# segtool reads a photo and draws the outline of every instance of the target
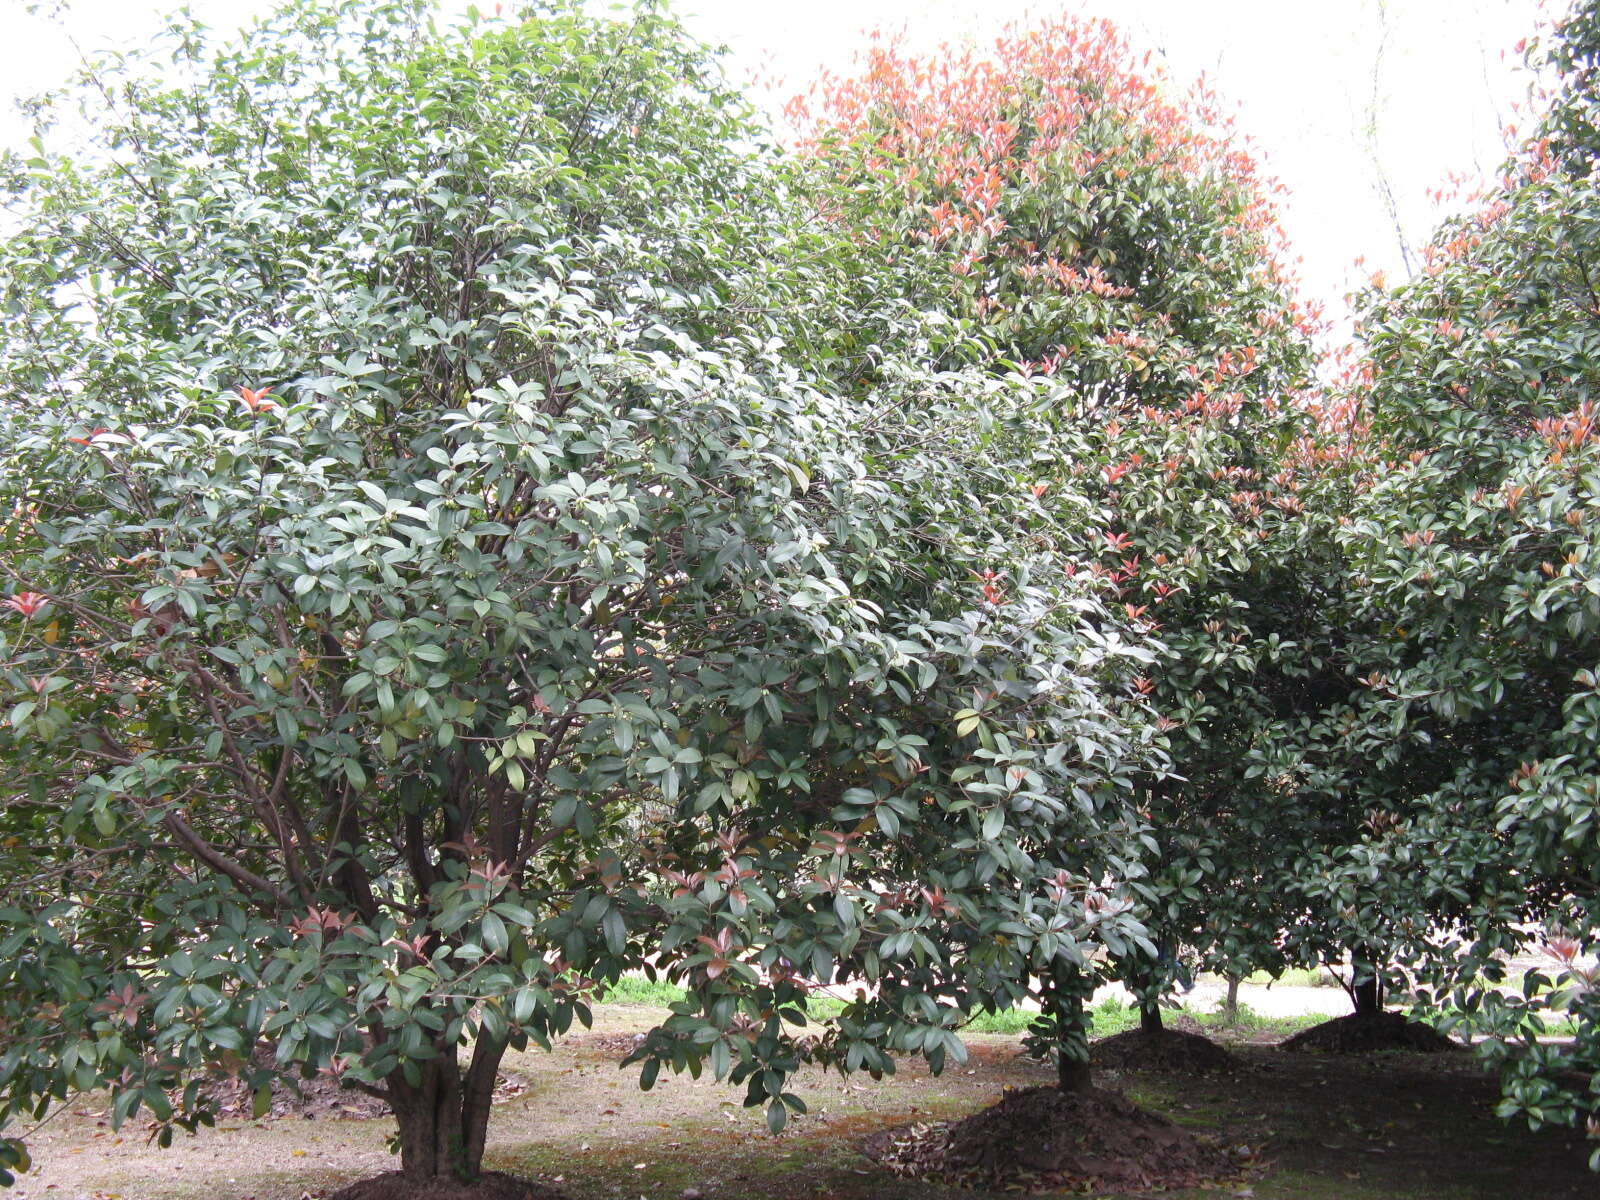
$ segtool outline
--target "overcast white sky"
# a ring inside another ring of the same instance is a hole
[[[697,35],[732,48],[735,72],[773,72],[801,91],[821,67],[846,70],[869,27],[902,28],[918,43],[989,34],[1005,21],[1064,7],[1117,20],[1141,48],[1154,50],[1182,82],[1204,73],[1238,108],[1238,126],[1250,135],[1269,171],[1285,183],[1284,220],[1308,295],[1335,307],[1349,285],[1380,267],[1393,279],[1403,274],[1400,233],[1379,188],[1388,185],[1404,236],[1413,246],[1425,240],[1439,213],[1427,196],[1452,173],[1490,173],[1504,154],[1504,130],[1527,87],[1508,48],[1535,30],[1546,7],[1561,12],[1566,0],[1084,0],[1067,4],[1031,0],[677,0]],[[0,94],[25,95],[58,82],[77,57],[64,30],[27,13],[26,0],[0,0]],[[123,44],[146,35],[173,0],[68,0],[65,27],[81,45]],[[194,0],[192,7],[214,25],[237,23],[270,7],[270,0]],[[18,141],[21,129],[8,110],[0,116],[0,141]]]

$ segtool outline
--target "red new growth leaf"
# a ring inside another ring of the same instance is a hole
[[[974,573],[981,582],[981,592],[985,602],[994,605],[1000,605],[1004,600],[1004,589],[998,584],[999,576],[996,571],[987,568]]]
[[[336,935],[355,920],[354,914],[343,915],[331,908],[324,909],[313,905],[307,911],[306,915],[293,921],[289,927],[295,937],[305,937],[317,933]]]
[[[129,1026],[135,1025],[142,1009],[150,998],[148,994],[139,992],[131,983],[119,990],[111,990],[96,1006],[96,1010],[116,1018]]]
[[[49,602],[49,598],[41,593],[27,591],[5,599],[7,605],[25,617],[30,617],[35,614]]]
[[[273,401],[266,399],[272,389],[268,387],[252,389],[240,385],[237,390],[246,408],[253,412],[269,411],[277,407]]]
[[[1581,944],[1575,939],[1559,935],[1548,940],[1545,945],[1546,951],[1559,962],[1568,965],[1572,964],[1577,957],[1581,950]]]
[[[725,926],[713,936],[700,936],[696,939],[712,957],[703,965],[707,980],[714,980],[727,971],[733,962],[735,948],[731,930]]]

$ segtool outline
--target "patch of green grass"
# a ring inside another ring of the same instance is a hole
[[[838,998],[827,996],[813,996],[808,999],[806,1009],[807,1013],[812,1020],[825,1021],[838,1017],[843,1011],[847,1002]]]
[[[1287,1037],[1325,1019],[1315,1014],[1279,1018],[1262,1016],[1241,1003],[1237,1020],[1228,1022],[1221,1012],[1201,1013],[1182,1010],[1209,1031],[1251,1035]],[[667,1007],[685,998],[684,988],[662,981],[652,982],[640,976],[627,976],[607,987],[601,1005]],[[1022,1035],[1038,1017],[1037,1010],[1021,1007],[991,1012],[979,1012],[961,1028],[964,1033],[996,1035]],[[1138,1008],[1114,996],[1107,996],[1091,1009],[1093,1037],[1110,1037],[1138,1026]],[[838,1017],[848,1002],[831,996],[813,996],[807,1006],[809,1017],[820,1022]]]
[[[683,999],[686,995],[684,988],[662,981],[652,982],[640,976],[626,976],[614,984],[608,985],[598,1003],[603,1005],[667,1007]],[[1034,1010],[1019,1008],[996,1012],[983,1012],[976,1015],[963,1027],[966,1032],[986,1034],[1019,1034],[1025,1031],[1038,1015]],[[807,1013],[813,1020],[824,1021],[839,1017],[848,1001],[831,996],[812,996],[807,1003]]]
[[[994,1012],[986,1012],[975,1015],[963,1028],[963,1032],[984,1034],[1019,1035],[1026,1032],[1039,1015],[1038,1010],[1026,1008],[1013,1008]],[[1106,996],[1090,1010],[1092,1021],[1092,1036],[1097,1038],[1111,1036],[1138,1025],[1138,1010],[1115,996]]]
[[[614,984],[606,985],[599,1003],[609,1005],[667,1007],[685,998],[684,988],[662,981],[651,981],[641,976],[623,976]]]
[[[1236,1020],[1229,1022],[1222,1012],[1198,1012],[1185,1008],[1163,1010],[1169,1020],[1175,1015],[1188,1016],[1208,1031],[1226,1032],[1235,1034],[1287,1037],[1326,1019],[1320,1013],[1285,1017],[1270,1017],[1254,1012],[1248,1005],[1240,1004]],[[1108,996],[1093,1008],[1093,1034],[1096,1038],[1113,1036],[1139,1026],[1139,1016],[1137,1006],[1124,1002],[1113,996]]]
[[[1017,1007],[1009,1009],[975,1014],[962,1028],[962,1032],[975,1034],[1016,1035],[1025,1034],[1040,1015],[1037,1009]],[[1094,1036],[1109,1036],[1135,1026],[1138,1020],[1137,1010],[1113,996],[1108,996],[1090,1010]]]
[[[1098,1038],[1114,1036],[1135,1028],[1139,1022],[1138,1008],[1114,996],[1106,996],[1091,1010],[1093,1036]]]
[[[1247,1005],[1240,1003],[1235,1020],[1229,1021],[1223,1011],[1190,1014],[1205,1030],[1287,1037],[1327,1020],[1324,1015],[1315,1013],[1281,1017],[1272,1017],[1257,1013]]]
[[[1013,1008],[1005,1010],[978,1013],[961,1028],[963,1032],[987,1034],[1012,1035],[1024,1033],[1037,1018],[1039,1014],[1033,1009]]]
[[[1549,1015],[1544,1020],[1544,1034],[1552,1036],[1566,1036],[1575,1037],[1578,1033],[1578,1023],[1576,1018],[1570,1015],[1560,1016]]]

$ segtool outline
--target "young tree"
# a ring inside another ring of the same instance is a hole
[[[1592,330],[1597,304],[1593,266],[1600,212],[1594,174],[1598,12],[1586,2],[1561,24],[1543,57],[1560,81],[1548,114],[1475,212],[1444,224],[1428,249],[1423,273],[1401,289],[1369,295],[1361,331],[1370,379],[1362,412],[1382,463],[1344,532],[1374,635],[1363,641],[1368,687],[1356,733],[1394,759],[1422,750],[1431,771],[1415,780],[1404,842],[1427,848],[1407,863],[1395,838],[1374,847],[1371,870],[1409,870],[1450,902],[1444,944],[1429,947],[1421,965],[1440,994],[1451,989],[1469,1025],[1494,1034],[1493,1051],[1505,1064],[1504,1114],[1600,1130],[1596,1092],[1572,1082],[1600,1068],[1600,985],[1587,960],[1600,940],[1594,718],[1600,707],[1594,671],[1600,622],[1600,552],[1592,528],[1598,485],[1593,403],[1600,361]],[[1503,969],[1495,957],[1526,938],[1527,922],[1544,926],[1550,968],[1528,974],[1519,993],[1502,991]],[[1537,1041],[1550,1014],[1568,1014],[1578,1029],[1570,1048]]]
[[[21,225],[2,250],[8,323],[0,352],[0,534],[7,595],[0,664],[10,697],[0,751],[7,805],[0,943],[0,1114],[40,1116],[73,1089],[109,1087],[116,1121],[148,1109],[162,1133],[208,1120],[203,1073],[231,1069],[261,1089],[275,1076],[321,1071],[387,1099],[398,1119],[403,1172],[414,1181],[478,1174],[499,1058],[584,1020],[591,991],[632,968],[666,969],[694,995],[648,1043],[645,1085],[662,1063],[746,1081],[776,1129],[798,1104],[785,1082],[802,1057],[888,1070],[890,1053],[960,1054],[947,961],[1007,920],[1044,949],[1133,935],[1126,913],[1081,904],[1115,867],[1099,848],[1121,772],[1153,753],[1141,702],[1121,685],[1141,656],[1048,542],[1025,537],[1037,499],[1018,479],[1016,448],[1033,432],[1029,389],[897,375],[851,392],[827,314],[846,249],[795,230],[742,107],[670,21],[648,4],[620,23],[560,5],[441,30],[420,4],[301,1],[227,48],[180,23],[156,52],[178,63],[170,74],[133,61],[94,68],[84,100],[100,148],[6,162]],[[818,1044],[799,1040],[807,981],[856,974],[888,982]],[[899,328],[894,310],[856,327]]]
[[[1294,449],[1310,420],[1297,403],[1310,375],[1307,323],[1275,261],[1271,211],[1251,160],[1225,132],[1210,96],[1183,96],[1139,60],[1110,23],[1058,18],[1008,30],[991,47],[947,46],[921,56],[894,45],[875,46],[857,77],[829,80],[791,112],[808,131],[818,207],[903,264],[918,303],[947,316],[946,359],[976,359],[1000,374],[1021,368],[1041,376],[1042,435],[1032,454],[1032,481],[1055,532],[1100,595],[1158,648],[1155,667],[1137,682],[1171,731],[1172,771],[1133,779],[1145,845],[1135,883],[1138,916],[1164,941],[1216,946],[1218,962],[1272,961],[1281,924],[1275,915],[1221,922],[1212,908],[1219,893],[1260,898],[1258,846],[1278,836],[1257,810],[1279,784],[1257,761],[1274,728],[1319,698],[1326,666],[1307,643],[1326,636],[1325,607],[1297,573],[1309,558],[1329,557],[1302,514]],[[1065,960],[1035,975],[1069,1062],[1084,1052],[1083,997],[1099,972]],[[1158,998],[1171,988],[1167,957],[1146,941],[1111,967],[1141,990],[1148,1025],[1159,1025]]]

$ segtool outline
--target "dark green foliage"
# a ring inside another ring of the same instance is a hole
[[[1351,709],[1350,736],[1391,791],[1363,847],[1366,871],[1390,881],[1386,921],[1418,945],[1427,978],[1440,991],[1453,988],[1467,1026],[1497,1035],[1492,1046],[1507,1068],[1503,1113],[1600,1130],[1600,1094],[1573,1082],[1600,1066],[1600,978],[1583,961],[1600,947],[1600,770],[1595,734],[1600,714],[1600,543],[1595,535],[1600,469],[1594,426],[1600,364],[1595,267],[1600,246],[1600,196],[1595,183],[1594,6],[1585,4],[1558,29],[1547,58],[1562,82],[1550,112],[1479,210],[1440,229],[1420,278],[1388,295],[1371,295],[1361,329],[1371,379],[1360,418],[1375,451],[1371,477],[1341,538],[1352,559],[1366,693]],[[1520,921],[1536,923],[1547,965],[1525,977],[1519,994],[1495,989],[1504,972],[1490,957],[1525,937]],[[1565,1049],[1535,1042],[1547,1019],[1575,1018],[1577,1041]]]
[[[41,1116],[74,1089],[110,1087],[116,1122],[148,1110],[163,1138],[212,1117],[197,1083],[203,1071],[330,1072],[391,1102],[408,1174],[475,1173],[499,1055],[586,1021],[593,985],[642,968],[687,985],[688,996],[641,1052],[646,1087],[661,1065],[731,1077],[779,1128],[797,1102],[784,1081],[801,1058],[887,1071],[896,1052],[957,1059],[969,999],[944,985],[1005,936],[1009,954],[1042,961],[1139,936],[1126,906],[1085,903],[1120,878],[1139,825],[1120,800],[1126,770],[1158,753],[1142,703],[1121,682],[1148,657],[1065,567],[1061,544],[1025,534],[1037,511],[1015,448],[1033,443],[1040,412],[1027,384],[927,374],[904,304],[856,313],[833,287],[859,275],[849,238],[800,232],[741,104],[671,22],[648,4],[620,23],[560,5],[446,30],[411,3],[322,5],[305,0],[227,48],[180,24],[150,63],[101,64],[86,95],[99,147],[13,163],[24,224],[1,251],[8,322],[0,353],[0,507],[9,607],[0,645],[9,716],[0,746],[6,807],[0,941],[0,1114]],[[879,982],[817,1042],[801,1041],[808,978]],[[897,348],[860,371],[836,329],[897,330]]]

